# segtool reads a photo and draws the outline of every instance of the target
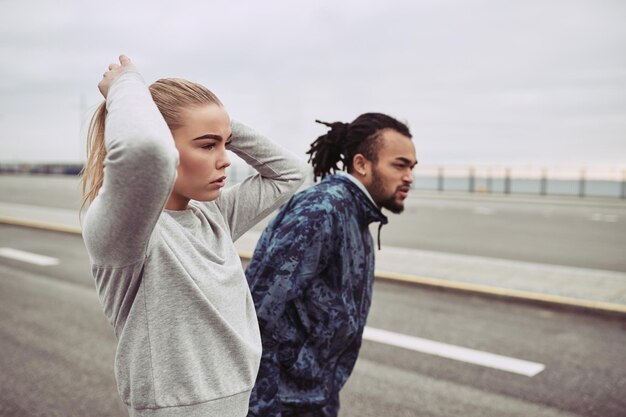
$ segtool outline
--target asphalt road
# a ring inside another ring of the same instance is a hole
[[[548,199],[499,196],[495,198],[480,196],[456,198],[444,195],[430,194],[413,198],[402,215],[390,215],[390,222],[382,231],[383,244],[450,253],[491,257],[521,261],[626,272],[626,201],[613,201],[621,204],[610,204],[596,200]]]
[[[534,377],[412,350],[369,340],[365,340],[354,374],[342,393],[342,417],[396,416],[465,416],[469,417],[548,416],[563,417],[580,416],[617,417],[626,415],[626,321],[548,309],[465,295],[421,289],[409,286],[378,282],[367,327],[541,364],[544,368]],[[0,255],[0,416],[124,416],[126,411],[117,397],[113,375],[115,337],[101,310],[89,272],[88,260],[80,236],[1,225],[0,230],[0,248],[18,249],[58,259],[58,265],[41,266]]]
[[[542,198],[538,197],[506,196],[462,195],[413,192],[402,215],[389,214],[390,223],[383,228],[381,236],[383,245],[541,263],[626,272],[626,257],[623,252],[626,247],[626,201],[615,199]],[[80,188],[77,178],[53,176],[24,176],[0,175],[0,201],[64,208],[76,210],[80,205]],[[255,229],[262,230],[267,220],[258,225]]]

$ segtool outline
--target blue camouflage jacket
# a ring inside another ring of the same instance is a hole
[[[295,412],[314,411],[311,415],[328,416],[337,415],[339,406],[338,394],[353,370],[361,344],[362,336],[371,301],[374,272],[374,244],[368,226],[373,222],[387,223],[387,219],[364,192],[345,175],[330,175],[318,184],[297,194],[284,206],[262,234],[246,273],[255,304],[263,341],[263,354],[256,384],[251,396],[249,416],[283,416],[282,411]]]

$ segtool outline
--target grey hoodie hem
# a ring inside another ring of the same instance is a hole
[[[247,415],[248,409],[248,405],[251,391],[244,392],[227,397],[192,405],[145,409],[136,409],[129,407],[128,409],[130,417],[206,417],[212,416],[219,417],[243,417]]]

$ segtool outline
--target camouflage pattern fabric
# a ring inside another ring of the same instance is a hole
[[[374,271],[374,244],[368,225],[373,222],[387,223],[387,219],[358,186],[344,175],[330,175],[318,184],[295,195],[283,208],[262,234],[246,273],[255,304],[263,341],[263,354],[256,384],[251,396],[249,416],[265,417],[312,416],[336,416],[339,409],[339,392],[353,370],[361,344],[363,330],[370,306]]]

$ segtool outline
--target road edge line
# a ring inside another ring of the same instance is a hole
[[[375,270],[375,279],[418,285],[423,287],[434,288],[459,292],[474,293],[489,296],[543,304],[552,305],[614,315],[626,316],[626,305],[598,301],[579,299],[562,296],[544,294],[527,291],[501,288],[484,285],[404,274]],[[82,234],[81,227],[55,224],[46,222],[28,220],[11,217],[0,216],[0,224],[6,224],[74,234]],[[239,251],[239,256],[243,261],[252,259],[253,252],[247,251]]]
[[[596,311],[613,314],[626,315],[626,305],[619,304],[600,301],[580,299],[563,296],[544,294],[536,292],[503,288],[477,284],[404,274],[381,271],[376,271],[375,277],[384,280],[413,284],[428,287],[433,287],[460,292],[469,292],[482,294],[490,296],[534,302],[543,304],[558,305],[580,309]]]
[[[75,234],[82,234],[82,230],[80,227],[58,224],[41,221],[21,219],[21,218],[2,216],[0,219],[0,224],[5,224],[25,227],[60,232]]]

